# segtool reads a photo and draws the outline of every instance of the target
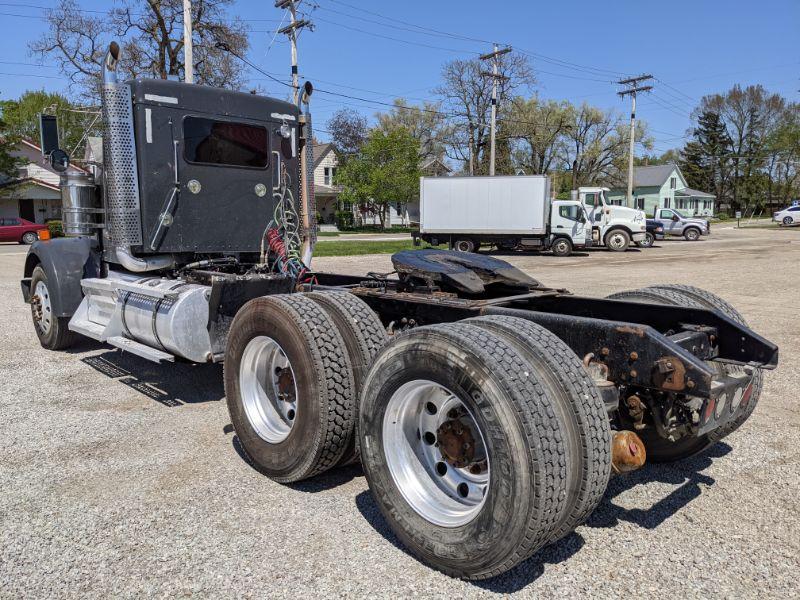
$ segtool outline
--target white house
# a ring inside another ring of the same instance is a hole
[[[19,167],[15,177],[0,177],[0,217],[17,217],[42,224],[48,221],[61,219],[61,199],[59,183],[60,174],[51,167],[48,160],[42,156],[40,147],[32,142],[23,139],[11,154],[23,159],[24,163]],[[68,168],[72,172],[84,172],[81,168],[72,165]]]

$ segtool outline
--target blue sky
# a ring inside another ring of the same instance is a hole
[[[800,52],[797,47],[800,30],[800,2],[796,0],[705,0],[658,2],[625,0],[541,2],[514,0],[498,3],[473,0],[406,0],[402,2],[351,0],[315,0],[319,7],[312,11],[307,1],[304,7],[316,30],[303,32],[300,39],[300,72],[320,87],[384,103],[401,94],[413,102],[433,97],[431,91],[438,83],[441,64],[450,59],[470,57],[490,50],[489,41],[512,45],[533,55],[532,63],[538,79],[536,90],[541,97],[586,102],[627,113],[630,101],[618,99],[613,81],[619,74],[651,73],[658,78],[653,95],[640,96],[638,116],[647,121],[656,140],[656,153],[680,145],[690,122],[689,113],[703,95],[726,90],[735,83],[758,83],[793,100],[800,100]],[[64,90],[66,83],[52,66],[28,66],[36,60],[28,55],[26,43],[44,33],[41,7],[54,5],[53,0],[0,0],[0,98],[14,98],[27,89]],[[281,35],[270,44],[282,15],[271,0],[237,0],[230,11],[250,23],[252,47],[248,58],[268,72],[289,74],[289,47]],[[370,116],[381,108],[378,104],[317,94],[312,105],[316,123],[323,122],[344,103]],[[268,93],[283,96],[286,90],[253,72],[252,86],[259,85]],[[109,3],[92,0],[78,0],[84,10],[103,10]],[[416,25],[455,35],[421,31]]]

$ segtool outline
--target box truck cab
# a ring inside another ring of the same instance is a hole
[[[608,187],[580,187],[578,191],[578,199],[585,207],[592,224],[592,236],[595,244],[602,245],[614,251],[626,251],[631,242],[643,242],[646,237],[646,217],[644,211],[611,204],[607,200]]]
[[[591,243],[591,222],[582,204],[575,200],[550,201],[550,180],[546,175],[527,176],[461,177],[422,177],[420,183],[420,232],[415,241],[421,239],[433,245],[447,244],[453,249],[465,252],[477,251],[481,246],[492,245],[508,251],[519,248],[535,250],[552,250],[555,255],[568,256],[574,248],[584,248]]]

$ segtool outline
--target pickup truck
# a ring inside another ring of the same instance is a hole
[[[682,236],[689,241],[697,241],[701,236],[710,234],[710,224],[708,220],[704,219],[687,217],[675,209],[663,208],[655,210],[654,219],[663,226],[663,233],[656,235],[656,239],[662,239],[667,236]]]

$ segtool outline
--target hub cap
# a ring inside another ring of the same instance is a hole
[[[388,403],[382,426],[384,447],[387,466],[399,490],[411,507],[430,523],[445,527],[455,527],[468,523],[477,515],[484,503],[489,481],[490,467],[483,436],[478,424],[462,401],[443,386],[427,380],[414,380],[403,385],[395,392]]]
[[[266,336],[258,336],[249,341],[245,348],[239,370],[240,390],[246,415],[252,427],[260,437],[269,443],[278,444],[287,438],[297,417],[297,389],[293,370],[285,352],[275,340]]]
[[[39,281],[34,289],[34,293],[31,299],[32,313],[35,326],[40,330],[42,334],[47,335],[52,327],[52,320],[53,318],[51,304],[47,287],[43,281]]]
[[[623,248],[625,244],[625,237],[621,234],[617,233],[613,233],[609,238],[609,245],[613,248]]]

